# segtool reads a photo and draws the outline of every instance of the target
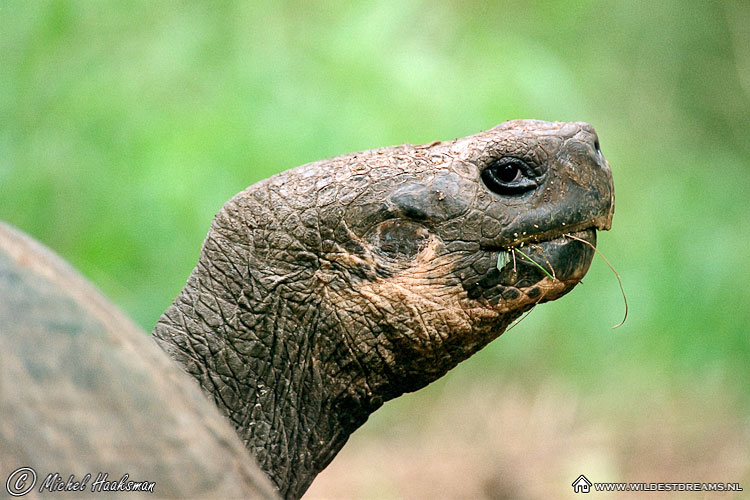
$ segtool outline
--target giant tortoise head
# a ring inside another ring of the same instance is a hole
[[[593,128],[587,124],[516,120],[465,138],[419,146],[405,145],[345,155],[292,169],[251,186],[228,201],[213,221],[196,266],[183,289],[155,326],[153,335],[159,345],[197,382],[229,422],[283,497],[297,499],[367,417],[385,401],[429,384],[501,334],[515,319],[539,303],[559,298],[579,283],[591,263],[597,230],[610,229],[614,206],[612,176]],[[111,418],[175,420],[170,409],[147,404],[164,396],[151,387],[152,394],[130,395],[151,409],[143,415],[132,412]],[[138,460],[138,453],[109,444],[106,456],[123,464]],[[133,333],[113,323],[83,331],[102,329],[114,340]],[[89,373],[97,372],[106,357],[94,353],[83,359]],[[88,303],[60,293],[57,300],[73,300],[81,317],[92,314]],[[76,370],[62,363],[53,370],[61,380]],[[192,390],[179,374],[172,374],[183,392]],[[0,312],[0,318],[23,313],[10,306]],[[56,329],[40,328],[35,335],[62,335]],[[168,368],[154,365],[153,378],[160,378]],[[153,448],[161,442],[155,432],[148,436]],[[117,341],[96,349],[117,351]],[[107,387],[87,388],[94,398]],[[19,348],[10,354],[22,358],[30,353]],[[109,400],[101,394],[103,409]],[[44,315],[55,309],[41,308]]]

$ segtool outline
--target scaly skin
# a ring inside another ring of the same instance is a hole
[[[512,321],[539,302],[556,299],[571,290],[586,273],[594,251],[579,242],[560,236],[569,231],[595,244],[595,229],[609,229],[615,205],[611,172],[599,149],[595,132],[588,124],[512,121],[471,137],[421,146],[406,145],[346,155],[298,167],[251,186],[227,202],[213,222],[196,267],[186,285],[153,330],[157,342],[194,377],[234,425],[242,439],[285,498],[299,498],[355,430],[385,401],[429,384],[501,334]],[[491,189],[483,172],[510,158],[524,161],[523,193]],[[524,245],[522,251],[554,273],[554,280],[523,258],[497,270],[498,252]]]

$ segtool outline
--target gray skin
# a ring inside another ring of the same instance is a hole
[[[359,426],[385,401],[426,386],[501,334],[513,320],[539,303],[562,297],[582,279],[593,257],[593,249],[562,234],[570,233],[595,245],[597,229],[610,229],[615,204],[610,168],[600,152],[596,132],[586,123],[554,123],[518,120],[466,138],[420,146],[405,145],[346,155],[298,167],[253,185],[227,202],[213,221],[197,265],[183,290],[156,324],[153,334],[160,346],[189,373],[226,416],[284,498],[298,499]],[[514,262],[498,269],[498,253],[518,247],[554,275],[554,280],[516,252]]]
[[[259,469],[231,426],[191,379],[174,364],[155,343],[58,256],[20,232],[0,222],[0,432],[0,498],[34,487],[23,498],[219,498],[277,498],[273,485]],[[126,481],[155,483],[152,493],[106,491],[103,483],[91,492],[99,472],[106,473],[108,484],[128,474]],[[84,491],[60,491],[40,488],[55,472],[50,487],[67,484],[72,474],[75,482],[85,481]],[[36,481],[22,472],[12,473],[23,466],[35,469]]]
[[[428,384],[501,334],[512,321],[537,304],[563,296],[579,282],[590,265],[593,249],[562,235],[569,232],[594,244],[597,229],[609,229],[614,208],[612,177],[593,130],[588,124],[513,121],[467,138],[421,146],[406,145],[338,157],[292,169],[248,188],[229,201],[215,218],[189,282],[155,326],[154,337],[163,351],[58,257],[13,228],[0,224],[0,476],[0,484],[19,466],[34,467],[40,480],[57,471],[63,480],[106,471],[112,481],[127,473],[132,481],[155,481],[154,497],[229,498],[298,498],[367,417],[385,401]],[[517,247],[554,274],[554,280],[516,253],[516,261],[497,269],[498,254]]]

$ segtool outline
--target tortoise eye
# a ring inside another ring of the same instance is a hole
[[[524,161],[514,157],[505,157],[492,161],[481,173],[481,178],[485,185],[492,191],[501,195],[508,195],[519,194],[530,190],[536,187],[536,183],[531,179],[531,170]]]
[[[511,183],[519,181],[522,175],[522,168],[514,162],[504,164],[495,169],[496,175],[499,180],[505,183]]]

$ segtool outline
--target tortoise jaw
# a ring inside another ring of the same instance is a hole
[[[500,250],[498,257],[498,283],[507,286],[512,286],[516,288],[524,288],[532,286],[545,278],[550,278],[554,281],[564,282],[573,286],[581,280],[588,270],[592,260],[594,252],[593,248],[596,244],[596,231],[593,227],[581,231],[559,234],[555,237],[535,242],[526,242],[521,246]],[[590,243],[585,245],[581,240]]]
[[[592,227],[583,230],[569,233],[558,233],[553,237],[542,240],[528,240],[521,246],[510,246],[503,248],[483,248],[464,266],[465,272],[460,276],[470,299],[481,297],[505,311],[524,309],[527,305],[559,298],[574,288],[581,280],[588,270],[594,255],[593,245],[596,241],[596,230]]]

